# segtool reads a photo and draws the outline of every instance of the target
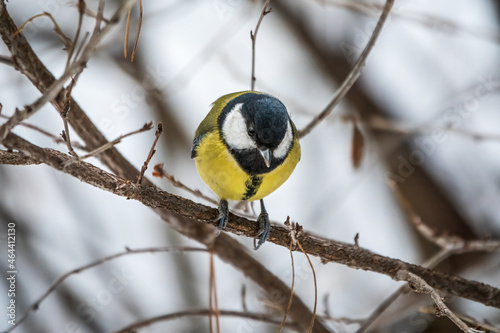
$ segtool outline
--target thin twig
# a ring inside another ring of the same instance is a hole
[[[16,126],[24,120],[31,116],[43,107],[47,103],[54,100],[63,88],[66,81],[75,75],[83,71],[90,57],[94,54],[98,44],[104,37],[119,21],[124,14],[137,0],[124,0],[111,19],[109,24],[105,26],[102,30],[97,30],[97,22],[101,22],[102,10],[98,13],[96,21],[96,29],[94,29],[94,33],[79,58],[72,63],[59,79],[54,81],[41,96],[35,102],[21,110],[16,109],[14,115],[5,123],[0,128],[0,143],[4,140],[7,134]],[[101,0],[100,4],[104,2]]]
[[[76,81],[75,79],[72,79],[68,89],[66,90],[68,95],[66,99],[65,106],[63,111],[61,115],[63,122],[64,129],[62,133],[62,137],[66,143],[68,149],[68,153],[72,156],[78,159],[78,155],[74,150],[72,146],[71,141],[67,115],[70,110],[69,97],[71,96],[71,92],[73,88]]]
[[[16,33],[17,34],[21,33],[24,29],[28,23],[32,22],[35,19],[44,16],[46,16],[53,22],[54,26],[54,31],[59,38],[60,38],[64,45],[67,50],[71,47],[71,39],[66,36],[62,31],[62,30],[57,23],[51,14],[47,12],[42,12],[44,13],[38,14],[28,19],[24,24],[20,26]]]
[[[240,291],[241,297],[241,303],[242,309],[245,313],[246,312],[248,311],[247,307],[246,298],[246,286],[244,283],[241,288],[241,293]]]
[[[287,318],[291,308],[293,300],[295,281],[295,271],[293,253],[292,249],[293,243],[292,239],[291,238],[290,243],[289,250],[291,259],[292,277],[292,281],[289,302],[285,311],[284,310],[284,315],[280,325],[277,330],[276,333],[280,333],[284,326],[285,326]]]
[[[302,252],[303,252],[307,259],[311,268],[313,274],[314,284],[314,296],[315,296],[314,300],[313,315],[308,332],[311,333],[313,330],[314,325],[316,316],[317,304],[318,291],[317,286],[317,280],[315,271],[309,256],[303,248],[298,239],[297,238],[296,242]]]
[[[143,1],[141,0],[139,1],[140,7],[139,18],[137,32],[132,51],[131,58],[131,62],[133,62],[134,61],[137,48],[140,34],[142,26],[143,18]]]
[[[166,178],[171,184],[188,192],[195,196],[203,199],[215,205],[219,203],[215,200],[205,195],[199,190],[196,189],[194,190],[190,188],[180,181],[175,178],[175,177],[164,170],[164,165],[165,164],[161,163],[154,166],[153,176],[155,177]]]
[[[340,87],[333,96],[330,101],[321,113],[316,116],[312,121],[301,130],[299,132],[299,138],[302,138],[309,134],[316,126],[330,114],[335,107],[343,98],[362,73],[366,60],[374,46],[376,42],[393,5],[394,0],[387,0],[377,24],[368,43],[351,71]]]
[[[144,163],[141,169],[140,175],[138,177],[137,184],[141,184],[145,173],[152,158],[155,153],[156,152],[155,147],[163,131],[163,127],[161,122],[157,125],[157,129],[155,133],[155,139],[148,154],[147,158]]]
[[[434,15],[428,13],[406,12],[399,11],[394,13],[394,17],[402,19],[406,22],[413,22],[424,26],[430,29],[455,34],[458,32],[498,44],[500,40],[500,30],[495,30],[464,25],[462,22],[453,21],[443,17]],[[356,2],[341,0],[315,0],[323,5],[327,4],[346,8],[346,9],[371,16],[375,10],[379,10],[383,7],[377,3],[361,2]]]
[[[444,127],[435,127],[423,125],[419,126],[410,126],[394,122],[394,121],[386,119],[380,116],[373,116],[367,120],[360,117],[342,115],[338,117],[345,123],[357,123],[361,124],[365,127],[376,130],[400,134],[409,136],[412,135],[432,135],[435,133],[443,132],[455,134],[477,141],[500,141],[500,134],[490,133],[480,133],[468,130],[448,126]]]
[[[477,330],[471,328],[448,308],[444,302],[442,296],[423,279],[417,275],[412,273],[405,270],[401,270],[403,271],[398,272],[398,277],[402,280],[406,280],[409,284],[411,289],[415,291],[415,292],[429,294],[432,298],[436,304],[439,310],[439,316],[443,315],[447,317],[458,327],[464,332],[468,333],[479,332],[484,332]]]
[[[406,293],[410,290],[409,286],[405,284],[400,287],[391,294],[380,303],[372,312],[369,317],[364,320],[360,321],[360,326],[356,332],[357,333],[362,333],[366,331],[382,314],[386,310],[393,304],[400,295]],[[440,263],[450,257],[453,253],[453,251],[446,249],[442,249],[422,265],[423,267],[432,268],[436,267]]]
[[[208,298],[209,304],[209,313],[208,317],[209,327],[209,333],[213,333],[213,316],[214,312],[213,305],[213,294],[212,289],[213,285],[212,281],[213,277],[212,272],[212,264],[211,266],[212,261],[210,261],[209,270],[209,277],[208,281],[209,287],[209,300]],[[211,252],[210,254],[210,258],[213,258],[213,254]]]
[[[129,38],[130,21],[131,15],[132,7],[131,7],[128,12],[126,22],[125,40],[124,43],[124,58],[127,59],[128,40]]]
[[[68,54],[68,56],[66,64],[66,70],[67,70],[71,62],[72,57],[78,41],[80,34],[83,21],[83,17],[85,13],[86,7],[85,1],[83,0],[78,0],[77,8],[78,10],[79,16],[77,26],[77,30],[75,34],[75,36],[72,42],[69,47]]]
[[[211,314],[213,314],[215,318],[216,330],[217,333],[220,333],[220,329],[219,312],[217,296],[216,282],[215,273],[214,261],[214,257],[213,253],[210,253],[210,257],[209,284],[209,307]],[[210,332],[212,332],[212,315],[210,315],[209,318]]]
[[[255,62],[256,54],[255,56],[256,44],[256,40],[259,29],[262,21],[264,17],[272,11],[272,9],[268,7],[270,3],[270,0],[266,0],[255,28],[255,32],[251,31],[250,30],[250,35],[252,43],[252,58],[251,79],[251,90],[253,91],[255,87],[255,83],[256,79],[255,74]]]
[[[13,62],[11,57],[5,56],[0,56],[0,63],[2,63],[9,66],[14,66],[14,62]]]
[[[25,122],[24,122],[19,125],[36,131],[46,136],[51,138],[55,143],[66,143],[64,139],[47,131],[36,126]],[[87,151],[87,149],[84,145],[79,142],[72,141],[72,146],[81,150]],[[0,114],[0,118],[9,119],[9,117],[4,115]]]
[[[136,332],[140,329],[152,325],[152,324],[164,321],[172,320],[184,317],[201,316],[210,316],[212,312],[208,309],[204,309],[200,310],[191,310],[181,311],[177,312],[150,318],[133,324],[121,329],[114,333],[125,333]],[[244,318],[271,324],[275,325],[279,325],[280,321],[272,319],[262,314],[258,313],[244,312],[238,311],[220,310],[219,313],[222,316],[228,316],[235,317]],[[287,324],[287,327],[294,329],[296,329],[296,324]]]
[[[443,249],[422,265],[424,267],[433,268],[451,256],[455,254],[478,251],[487,251],[491,252],[500,250],[500,242],[491,240],[477,240],[465,241],[458,237],[436,237],[425,224],[422,223],[420,217],[418,217],[410,203],[404,196],[394,181],[390,179],[388,181],[389,186],[404,209],[416,227],[424,237],[442,248]],[[381,303],[377,307],[363,323],[355,333],[363,333],[400,295],[409,291],[408,285],[403,285],[394,292]]]
[[[467,322],[475,326],[476,328],[479,327],[487,331],[491,332],[500,333],[500,327],[495,327],[486,323],[484,323],[480,322],[475,319],[465,315],[458,313],[455,312],[455,315],[461,319],[465,322]],[[423,307],[419,309],[419,311],[424,313],[431,314],[436,314],[436,310],[440,310],[435,307]]]
[[[500,241],[487,239],[471,240],[465,240],[458,236],[446,234],[432,229],[422,221],[421,217],[416,213],[408,199],[403,194],[395,181],[389,178],[387,181],[390,188],[405,211],[410,220],[423,237],[438,246],[444,249],[453,250],[453,254],[474,251],[478,251],[493,252],[500,251]]]
[[[74,275],[107,262],[127,255],[145,253],[168,252],[207,252],[207,248],[187,247],[165,247],[161,248],[155,248],[133,249],[126,248],[126,250],[100,259],[72,270],[66,273],[60,277],[49,287],[47,291],[32,304],[16,322],[16,326],[10,328],[5,332],[11,332],[14,328],[19,326],[32,312],[37,310],[42,302],[63,282],[72,275]]]
[[[145,124],[139,129],[120,136],[112,141],[109,142],[99,147],[85,155],[79,157],[74,160],[76,160],[81,161],[85,159],[90,157],[94,157],[99,154],[113,147],[117,144],[119,143],[125,138],[129,136],[150,130],[152,127],[152,121],[150,122]]]

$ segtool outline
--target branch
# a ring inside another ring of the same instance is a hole
[[[373,48],[377,39],[393,5],[394,0],[387,0],[384,8],[370,39],[362,53],[349,74],[322,112],[318,115],[307,125],[299,131],[299,138],[302,138],[307,135],[323,120],[328,116],[347,93],[352,86],[360,76],[364,67],[368,56]]]
[[[216,225],[217,210],[161,190],[154,186],[137,185],[85,162],[75,162],[63,167],[72,157],[51,149],[43,149],[24,140],[10,132],[5,142],[9,147],[15,149],[56,169],[71,175],[88,184],[123,197],[136,200],[153,209],[176,230],[203,243],[215,251],[220,258],[231,263],[235,267],[241,270],[260,285],[265,290],[275,292],[275,277],[244,251],[235,251],[235,240],[223,233],[215,239],[216,229],[205,224]],[[319,237],[304,232],[300,238],[301,245],[306,253],[321,258],[323,263],[334,262],[358,269],[384,274],[397,281],[401,280],[399,272],[405,270],[422,278],[434,289],[457,296],[469,299],[490,306],[500,308],[500,290],[486,284],[434,271],[396,259],[385,257],[356,246]],[[255,222],[230,213],[227,231],[235,234],[255,238],[260,227]],[[290,240],[289,229],[281,226],[272,226],[269,241],[288,248]],[[290,295],[289,289],[283,283],[282,295]],[[279,302],[286,309],[287,297]],[[184,219],[172,219],[172,213]],[[185,219],[204,223],[186,223]],[[292,307],[291,315],[299,309]],[[303,313],[294,313],[298,316],[305,317]],[[309,320],[303,328],[307,329]],[[269,287],[268,282],[274,285]]]
[[[255,73],[255,62],[256,54],[255,56],[256,44],[256,40],[259,29],[262,21],[264,17],[265,16],[271,12],[272,10],[273,9],[269,8],[270,0],[266,0],[255,28],[254,32],[250,30],[250,34],[252,45],[252,56],[251,77],[251,90],[253,91],[255,87],[255,80],[256,82]]]
[[[24,122],[19,125],[24,127],[29,128],[42,134],[50,138],[56,143],[60,144],[61,143],[66,143],[64,139],[62,137],[54,135],[51,133],[39,127],[26,122]],[[84,145],[79,142],[75,141],[71,142],[72,147],[74,147],[84,151],[88,149],[84,146]],[[9,117],[4,115],[0,114],[0,118],[9,119]],[[0,112],[1,110],[1,103],[0,105]]]
[[[32,305],[28,307],[24,314],[16,321],[16,325],[20,325],[32,312],[38,310],[40,303],[44,301],[56,288],[68,278],[73,275],[78,274],[84,271],[102,264],[127,255],[145,253],[168,252],[207,252],[206,248],[184,247],[165,247],[163,248],[155,248],[133,249],[126,248],[124,252],[119,253],[102,258],[93,262],[70,271],[58,278],[48,289],[45,293],[35,301]],[[16,326],[13,326],[5,332],[11,332]]]
[[[24,37],[22,33],[16,33],[18,29],[6,9],[4,0],[0,0],[0,35],[11,53],[15,68],[25,75],[43,95],[56,80],[40,60]],[[72,128],[85,143],[87,150],[92,150],[102,146],[108,142],[102,133],[101,133],[71,96],[64,97],[61,93],[56,99],[50,101],[61,115],[68,107],[72,110],[68,114],[68,120]],[[139,173],[131,163],[126,159],[114,148],[110,148],[98,156],[102,163],[115,173],[127,179],[136,180]],[[101,19],[110,25],[110,20]],[[99,12],[102,12],[101,7],[101,1],[99,4]],[[95,14],[96,20],[102,15]],[[149,184],[149,180],[145,179],[144,183]],[[77,51],[78,55],[82,51]]]
[[[36,159],[34,159],[28,156],[21,152],[13,152],[2,150],[0,150],[0,164],[7,165],[30,165],[39,164],[43,163]]]
[[[429,294],[432,298],[436,304],[439,310],[439,315],[443,315],[449,318],[458,327],[464,332],[468,333],[479,332],[484,332],[482,331],[475,330],[469,327],[456,315],[447,307],[442,298],[440,294],[433,288],[422,278],[414,274],[404,270],[400,272],[399,271],[398,276],[403,280],[409,281],[410,288],[414,290],[415,292]]]
[[[90,157],[95,157],[95,156],[100,154],[113,147],[117,144],[121,142],[124,138],[150,130],[153,127],[152,122],[146,123],[140,128],[120,136],[112,141],[108,142],[101,146],[93,150],[84,156],[76,157],[73,159],[80,161]]]
[[[95,53],[97,46],[102,39],[120,20],[128,10],[137,0],[125,0],[113,16],[110,22],[101,30],[95,31],[82,53],[79,59],[74,61],[65,71],[59,79],[54,81],[41,96],[35,102],[21,110],[16,109],[15,113],[7,122],[0,126],[0,144],[9,131],[10,131],[21,122],[31,116],[39,110],[46,104],[58,96],[66,81],[72,77],[82,72],[91,56]],[[5,16],[6,10],[0,14],[0,33],[5,30],[4,24],[8,23]],[[20,64],[17,60],[20,56],[11,50],[15,64],[23,71],[23,63]],[[1,34],[7,46],[12,43],[15,36],[8,36]]]
[[[184,317],[203,316],[208,316],[212,314],[210,310],[206,309],[200,310],[189,310],[176,312],[163,315],[151,318],[141,321],[137,322],[119,330],[114,333],[122,333],[135,332],[139,329],[143,328],[158,322],[172,320]],[[217,314],[224,316],[229,316],[249,319],[275,325],[279,325],[280,321],[270,318],[263,314],[247,312],[223,310],[219,310]],[[286,324],[286,326],[290,328],[298,331],[296,325],[292,323],[293,324]]]
[[[137,181],[138,184],[141,184],[142,180],[150,162],[153,156],[156,152],[155,147],[163,131],[163,127],[161,121],[157,126],[157,130],[155,133],[155,138],[149,152],[147,157],[141,169],[141,171]]]

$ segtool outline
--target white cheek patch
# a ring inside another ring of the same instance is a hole
[[[235,106],[227,115],[222,128],[222,132],[225,140],[229,147],[235,149],[251,149],[258,148],[256,144],[250,137],[247,133],[247,128],[245,120],[241,112],[242,103],[240,103],[235,105]]]
[[[293,137],[292,130],[290,123],[290,121],[288,121],[285,135],[281,142],[278,146],[273,152],[273,157],[280,159],[280,158],[284,158],[287,154],[293,141]]]

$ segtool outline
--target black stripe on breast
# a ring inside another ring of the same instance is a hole
[[[246,191],[243,196],[241,200],[247,200],[256,194],[261,184],[262,184],[263,178],[262,176],[250,176],[245,183]]]

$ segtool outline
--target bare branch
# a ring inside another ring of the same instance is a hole
[[[127,255],[145,253],[170,252],[207,252],[207,248],[185,247],[164,247],[162,248],[155,248],[133,249],[126,248],[124,252],[117,253],[100,259],[88,264],[75,269],[63,275],[56,280],[41,297],[38,298],[32,305],[28,307],[24,314],[16,321],[16,326],[13,326],[5,332],[10,332],[20,325],[32,312],[38,310],[40,303],[44,301],[59,285],[72,275],[78,274],[84,271],[102,264]]]
[[[194,190],[190,188],[180,181],[176,179],[173,175],[171,175],[163,169],[164,164],[161,163],[154,166],[153,176],[155,177],[166,178],[171,184],[188,192],[195,196],[203,199],[215,205],[219,202],[203,194],[200,190],[196,189]]]
[[[138,184],[141,184],[145,171],[146,171],[151,160],[156,151],[155,147],[163,131],[163,128],[162,123],[159,123],[157,127],[157,131],[155,133],[155,140],[154,140],[150,150],[146,159],[141,169],[141,171],[137,181]]]
[[[475,251],[495,252],[500,250],[500,241],[487,239],[479,240],[465,240],[458,236],[437,232],[422,222],[422,219],[415,212],[410,202],[406,199],[395,181],[391,179],[387,179],[389,186],[409,217],[409,218],[421,235],[431,242],[444,249],[448,249],[454,254]]]
[[[16,34],[21,33],[27,25],[37,18],[44,16],[47,16],[52,22],[54,26],[54,31],[59,38],[60,38],[64,45],[66,49],[70,48],[71,46],[71,39],[70,39],[63,33],[61,28],[59,26],[51,14],[47,12],[46,12],[39,14],[32,17],[27,20],[16,32]]]
[[[393,5],[394,0],[387,0],[384,8],[370,39],[362,53],[349,74],[322,112],[315,117],[312,121],[301,130],[299,132],[299,138],[302,138],[307,135],[323,120],[329,115],[338,103],[339,103],[359,77],[361,74],[366,62],[366,60],[374,46],[377,39]]]
[[[19,152],[13,152],[2,150],[0,150],[0,165],[31,165],[40,164],[43,163],[24,154],[25,153]]]
[[[72,57],[78,41],[80,34],[83,21],[83,17],[85,13],[86,7],[85,1],[83,0],[78,0],[77,8],[79,13],[78,23],[77,26],[77,30],[75,34],[75,36],[69,47],[68,52],[68,56],[66,64],[66,69],[69,67]]]
[[[423,279],[417,275],[412,273],[405,270],[403,270],[398,273],[399,278],[408,282],[410,286],[410,288],[416,292],[421,293],[429,294],[432,298],[436,304],[439,310],[439,315],[443,315],[449,318],[458,327],[464,332],[469,333],[480,332],[484,332],[473,329],[469,327],[457,316],[447,307],[443,300],[442,296]]]
[[[276,332],[277,333],[281,333],[282,330],[286,323],[288,315],[290,311],[292,304],[294,294],[295,280],[295,269],[293,253],[292,248],[293,244],[292,240],[290,240],[289,253],[290,251],[291,263],[292,275],[291,290],[289,300],[289,302],[284,312],[284,315],[279,327],[278,328]]]
[[[251,90],[253,91],[255,87],[255,80],[256,82],[255,73],[255,61],[256,55],[255,55],[257,35],[262,21],[264,17],[265,16],[271,12],[273,10],[269,7],[270,1],[271,0],[266,0],[255,28],[254,32],[250,31],[250,35],[252,43],[252,57],[251,78]]]
[[[64,139],[59,136],[57,136],[39,127],[25,122],[24,122],[19,125],[34,130],[50,138],[56,143],[66,143]],[[84,145],[79,142],[72,141],[74,142],[71,143],[72,147],[73,147],[86,151],[87,149]],[[0,114],[0,118],[9,119],[9,117]],[[1,112],[1,107],[0,110]]]
[[[455,315],[461,319],[465,322],[467,322],[473,325],[477,328],[481,328],[485,330],[489,333],[490,332],[500,333],[500,327],[495,327],[491,325],[484,323],[482,323],[468,316],[458,313],[455,312]],[[436,314],[436,310],[440,310],[438,308],[434,307],[424,307],[419,309],[422,313]]]
[[[236,246],[225,243],[235,241],[223,233],[215,239],[218,230],[203,224],[191,224],[184,221],[180,222],[172,219],[172,214],[215,226],[218,210],[191,201],[158,189],[153,186],[136,185],[85,162],[78,162],[63,166],[71,157],[54,150],[40,148],[11,133],[7,136],[5,144],[47,164],[56,169],[69,174],[91,185],[118,195],[139,201],[145,205],[152,208],[174,228],[189,237],[194,237],[205,245],[212,247],[223,260],[230,261],[232,265],[244,271],[265,289],[270,287],[263,282],[262,274],[270,274],[269,272],[259,271],[254,266],[250,272],[241,256],[246,255],[244,251],[233,252],[227,250]],[[423,267],[379,255],[360,247],[327,239],[304,232],[302,232],[300,242],[305,252],[318,257],[325,263],[332,261],[355,268],[384,274],[398,281],[398,272],[403,269],[419,276],[435,289],[454,295],[495,307],[500,308],[500,290],[486,284],[430,270]],[[230,213],[227,231],[253,238],[258,234],[259,226],[253,221]],[[269,241],[288,248],[290,240],[289,229],[280,226],[272,225]],[[291,316],[300,315],[305,319],[303,309],[292,306]],[[284,289],[283,294],[289,296],[290,290],[283,284]],[[279,302],[285,309],[287,302],[286,297]],[[256,261],[249,256],[247,260]]]
[[[14,63],[10,57],[6,56],[0,56],[0,63],[2,63],[9,66],[14,66]]]
[[[172,320],[184,317],[201,316],[209,316],[213,313],[208,309],[204,309],[200,310],[189,310],[176,312],[147,319],[133,324],[121,329],[114,333],[121,333],[136,332],[137,330],[159,322],[165,321]],[[265,315],[257,313],[224,310],[220,310],[218,314],[224,316],[244,318],[271,324],[275,325],[279,325],[279,321],[268,317]],[[287,324],[286,326],[294,330],[299,331],[297,325],[292,323],[293,324]]]
[[[152,209],[173,228],[185,236],[195,239],[208,247],[224,261],[229,262],[232,266],[241,271],[258,285],[270,296],[271,300],[284,309],[287,304],[287,298],[282,295],[290,295],[290,289],[279,279],[248,253],[248,250],[231,237],[223,233],[216,237],[217,230],[214,226],[218,209],[213,209],[161,190],[152,185],[138,185],[134,182],[116,176],[83,161],[76,161],[67,155],[55,150],[41,148],[26,141],[10,132],[3,144],[23,152],[32,157],[43,160],[46,164],[71,175],[97,188],[131,199],[138,200]],[[300,298],[296,297],[289,315],[302,331],[306,330],[309,326],[312,315],[310,311]],[[258,232],[258,225],[253,221],[230,214],[230,221],[231,227],[227,230],[234,230],[234,226],[240,229],[237,233],[254,237]],[[315,332],[322,333],[329,332],[322,323],[316,321]],[[284,239],[288,244],[289,240],[286,232]]]
[[[16,110],[13,116],[5,123],[0,128],[0,143],[1,143],[9,131],[42,108],[47,103],[56,98],[63,88],[65,82],[73,76],[82,72],[86,64],[90,58],[95,52],[97,46],[102,39],[120,20],[128,10],[137,0],[125,0],[113,16],[109,23],[98,33],[94,33],[83,51],[80,57],[71,64],[58,80],[55,80],[41,96],[35,102],[21,110]],[[12,56],[16,57],[15,52]],[[99,17],[95,20],[98,21]]]
[[[121,142],[124,138],[140,133],[150,130],[152,127],[152,122],[151,122],[144,124],[141,128],[120,136],[112,141],[107,143],[102,146],[95,149],[87,154],[86,155],[75,158],[75,160],[81,161],[87,158],[96,156],[113,147],[117,144]]]

